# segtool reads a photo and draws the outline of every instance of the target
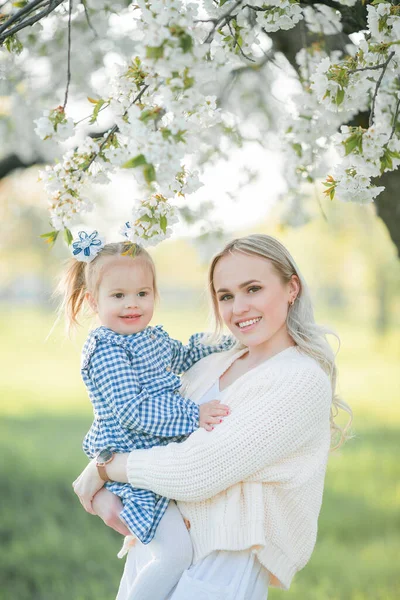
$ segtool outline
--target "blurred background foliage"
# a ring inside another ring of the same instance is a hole
[[[90,325],[87,321],[72,339],[65,338],[62,322],[57,323],[49,337],[56,318],[55,303],[50,297],[67,251],[58,243],[51,252],[37,235],[47,230],[45,204],[34,175],[28,171],[0,181],[0,296],[1,366],[0,389],[1,505],[0,528],[0,600],[107,600],[114,599],[123,563],[116,558],[121,539],[98,519],[83,512],[70,484],[87,462],[80,448],[83,436],[91,422],[91,409],[79,372],[80,347]],[[331,455],[316,548],[309,565],[297,575],[289,593],[271,589],[269,597],[302,600],[397,600],[400,596],[400,469],[398,460],[400,432],[400,264],[388,235],[371,206],[339,205],[309,198],[318,218],[298,229],[283,229],[279,224],[279,206],[275,206],[264,220],[248,230],[226,233],[225,238],[259,231],[277,236],[290,249],[312,290],[318,321],[336,329],[342,344],[338,357],[340,393],[354,410],[353,437],[342,450]],[[190,236],[165,242],[153,250],[162,298],[153,323],[163,323],[169,334],[185,341],[192,332],[209,329],[206,281],[207,242],[202,243],[202,261]]]

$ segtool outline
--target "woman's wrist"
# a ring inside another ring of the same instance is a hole
[[[127,470],[128,453],[116,453],[112,461],[108,463],[105,467],[106,473],[110,480],[113,481],[123,483],[128,483]]]

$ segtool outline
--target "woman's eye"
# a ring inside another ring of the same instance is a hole
[[[250,293],[254,293],[260,290],[261,288],[258,286],[253,286],[248,289],[249,294]]]
[[[231,294],[225,294],[221,296],[220,295],[219,301],[221,302],[229,300],[233,297],[232,296]]]

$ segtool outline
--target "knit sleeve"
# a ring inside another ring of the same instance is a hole
[[[219,425],[212,431],[198,430],[181,444],[173,443],[163,447],[157,447],[147,450],[135,450],[129,454],[127,472],[129,481],[133,486],[151,490],[161,495],[178,500],[195,502],[211,498],[220,492],[262,470],[266,480],[270,469],[271,482],[281,479],[286,481],[288,474],[284,467],[280,470],[280,465],[288,458],[302,454],[304,448],[314,437],[318,438],[329,423],[329,414],[332,394],[329,379],[317,365],[302,365],[296,368],[291,367],[264,379],[257,378],[257,382],[250,382],[238,407]]]

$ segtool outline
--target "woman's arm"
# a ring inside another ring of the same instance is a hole
[[[306,368],[302,365],[302,369],[288,368],[277,376],[272,376],[258,385],[252,383],[245,392],[247,396],[225,421],[211,433],[200,430],[192,434],[185,442],[146,450],[136,450],[130,453],[127,462],[128,481],[135,487],[151,490],[161,495],[183,501],[201,501],[212,497],[261,470],[271,482],[286,482],[297,475],[284,467],[285,461],[315,449],[315,440],[323,440],[329,448],[329,418],[332,394],[329,379],[316,364]],[[116,472],[109,477],[119,475],[119,469],[125,467],[122,462],[115,465]],[[326,458],[321,445],[321,462]]]
[[[272,376],[256,385],[250,385],[246,391],[248,402],[244,400],[221,425],[212,432],[198,430],[182,443],[142,450],[134,450],[128,455],[118,455],[107,466],[107,473],[111,479],[123,482],[129,481],[135,487],[151,490],[161,495],[183,501],[200,501],[211,497],[261,470],[269,469],[271,481],[287,480],[287,471],[281,467],[285,460],[301,455],[307,442],[322,435],[326,439],[329,432],[329,415],[331,403],[331,388],[329,379],[315,364],[307,368],[288,368],[278,376]],[[88,495],[93,497],[94,479],[101,486],[98,475],[92,471],[93,478],[92,485],[86,484]]]

